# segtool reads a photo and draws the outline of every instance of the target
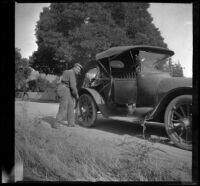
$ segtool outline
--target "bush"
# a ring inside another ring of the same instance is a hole
[[[28,85],[29,89],[28,87],[29,91],[33,92],[37,92],[37,89],[36,80],[32,80],[28,82]]]
[[[28,82],[29,91],[30,90],[33,92],[44,92],[47,88],[48,86],[49,88],[49,84],[50,84],[47,79],[40,76],[35,80],[32,80]]]
[[[39,92],[44,92],[47,88],[48,80],[46,78],[42,78],[40,75],[36,80],[36,82],[37,88]]]

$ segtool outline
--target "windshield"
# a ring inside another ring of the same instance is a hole
[[[170,56],[170,55],[158,53],[148,52],[144,51],[140,51],[139,54],[139,56],[143,70],[144,71],[160,71],[158,70],[159,68],[157,67],[164,65]]]

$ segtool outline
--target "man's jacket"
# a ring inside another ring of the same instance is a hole
[[[75,73],[73,69],[69,70],[65,70],[62,75],[62,78],[61,83],[65,84],[66,86],[70,88],[72,96],[76,98],[77,100],[78,98],[78,92],[76,86],[76,78]]]

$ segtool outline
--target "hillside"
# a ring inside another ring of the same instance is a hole
[[[54,119],[58,108],[58,104],[27,102],[16,101],[15,106],[15,124],[16,132],[15,139],[16,159],[22,158],[24,166],[24,180],[29,179],[33,180],[54,181],[184,181],[191,181],[191,152],[186,151],[173,147],[169,147],[161,148],[160,144],[140,139],[135,136],[127,135],[129,134],[121,135],[115,133],[98,130],[95,128],[88,129],[77,126],[72,128],[63,126],[59,129],[54,129],[50,127]],[[100,119],[100,122],[107,122]]]

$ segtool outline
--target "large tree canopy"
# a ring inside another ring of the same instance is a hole
[[[94,2],[90,3],[53,3],[48,7],[43,9],[36,27],[36,34],[38,50],[34,52],[31,58],[32,67],[35,69],[48,74],[59,74],[66,68],[66,64],[70,67],[74,62],[79,62],[85,65],[94,60],[95,54],[113,46],[126,45],[134,45],[141,44],[165,47],[167,46],[159,31],[152,22],[153,19],[147,10],[149,7],[149,3],[139,3],[107,2],[99,3]]]

